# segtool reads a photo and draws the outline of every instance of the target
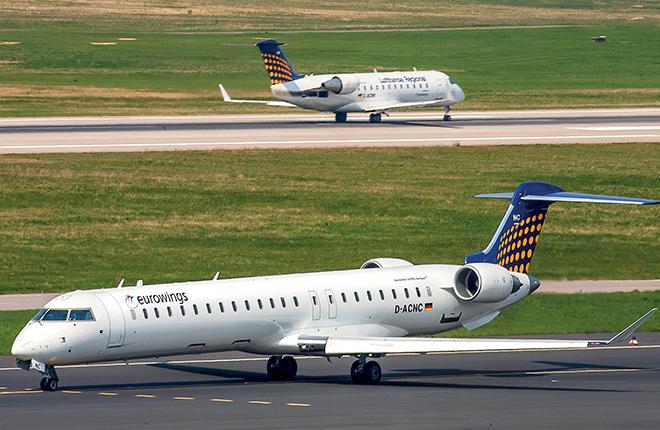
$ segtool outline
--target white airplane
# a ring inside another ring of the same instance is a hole
[[[433,70],[429,71],[386,72],[329,74],[317,75],[301,75],[296,73],[281,48],[284,44],[270,38],[255,44],[260,50],[271,83],[271,92],[274,97],[283,101],[249,100],[240,100],[232,99],[222,84],[218,86],[225,102],[236,103],[260,103],[272,106],[297,107],[326,112],[334,112],[336,122],[341,123],[346,122],[348,112],[371,112],[369,120],[373,123],[381,122],[381,115],[392,109],[418,107],[443,106],[445,113],[443,119],[448,122],[451,118],[449,114],[452,105],[462,102],[465,97],[463,90],[447,74]]]
[[[660,203],[652,200],[564,192],[561,188],[547,183],[527,182],[519,185],[514,193],[487,194],[476,197],[509,199],[511,203],[492,239],[484,250],[466,257],[464,265],[446,264],[415,265],[397,258],[376,258],[365,262],[360,269],[218,280],[218,273],[212,280],[152,285],[123,286],[123,280],[117,288],[77,291],[63,294],[48,302],[22,330],[14,341],[11,352],[17,359],[17,366],[26,370],[35,369],[44,375],[40,388],[50,391],[58,389],[58,377],[54,366],[183,354],[237,350],[271,356],[267,363],[267,372],[272,378],[291,379],[297,374],[296,354],[328,357],[356,357],[349,374],[356,383],[377,383],[382,376],[378,362],[369,359],[396,353],[423,353],[449,351],[480,351],[584,348],[629,340],[634,332],[656,309],[651,310],[617,335],[608,340],[474,339],[420,337],[461,327],[474,329],[490,322],[504,309],[528,296],[539,287],[540,281],[527,273],[550,204],[558,202],[610,203],[647,205]]]

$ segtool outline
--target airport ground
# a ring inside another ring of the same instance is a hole
[[[264,370],[266,358],[238,353],[168,358],[124,364],[60,368],[61,392],[48,393],[38,390],[39,375],[14,368],[11,357],[0,357],[0,426],[4,429],[42,429],[46,423],[53,428],[86,429],[91,425],[100,429],[141,427],[180,428],[182,421],[190,428],[308,428],[312,426],[386,429],[413,428],[478,428],[511,429],[548,428],[657,429],[657,399],[660,394],[660,374],[657,362],[660,334],[640,333],[640,346],[572,351],[547,351],[506,353],[440,354],[390,356],[380,360],[385,375],[379,386],[354,385],[347,374],[352,358],[335,359],[329,364],[324,358],[299,359],[299,376],[294,382],[272,382],[267,380]]]

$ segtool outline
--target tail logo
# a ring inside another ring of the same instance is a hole
[[[273,85],[293,80],[293,72],[288,62],[279,56],[281,52],[279,51],[275,54],[263,53],[262,58],[271,81],[272,86]]]
[[[545,212],[541,212],[533,215],[530,215],[518,222],[517,222],[501,235],[498,246],[497,264],[504,267],[508,270],[521,273],[527,273],[529,269],[529,265],[541,231],[545,217]],[[517,215],[519,220],[521,218],[519,214],[515,214],[514,219]]]

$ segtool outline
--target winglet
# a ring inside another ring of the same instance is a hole
[[[646,313],[637,320],[622,331],[614,336],[610,340],[604,341],[593,341],[589,342],[589,346],[608,345],[613,343],[617,343],[626,342],[630,340],[637,329],[657,310],[657,308],[653,308]]]
[[[232,102],[232,99],[229,94],[221,83],[217,85],[218,86],[224,101],[227,102]]]

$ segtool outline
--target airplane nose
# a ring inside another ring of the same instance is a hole
[[[452,88],[453,96],[456,101],[456,102],[460,102],[464,101],[465,97],[465,95],[462,89],[458,84],[454,83],[453,85],[452,83]]]
[[[22,360],[30,359],[30,354],[32,351],[31,345],[29,340],[24,339],[20,334],[15,340],[12,345],[11,350],[11,355],[12,355]]]

